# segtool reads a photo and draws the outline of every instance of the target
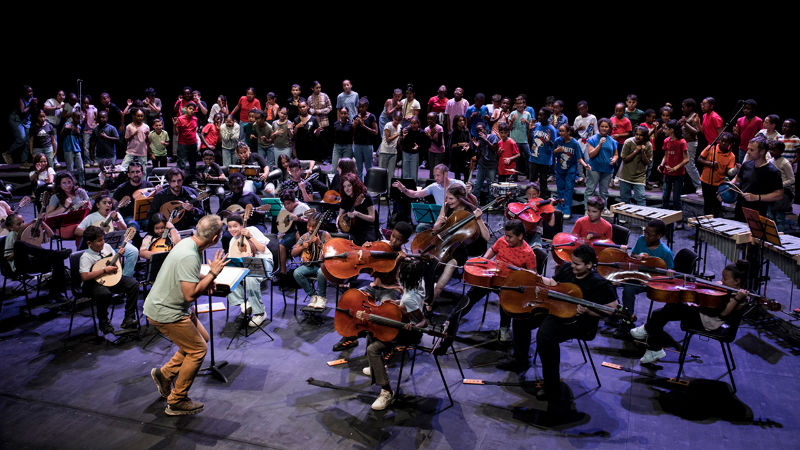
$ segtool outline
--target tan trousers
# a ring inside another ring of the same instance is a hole
[[[165,378],[176,381],[168,398],[168,404],[174,404],[186,398],[189,390],[207,352],[207,343],[209,336],[203,325],[197,320],[197,316],[193,313],[178,321],[164,324],[147,318],[158,330],[178,346],[178,350],[166,364],[161,367],[161,372]]]

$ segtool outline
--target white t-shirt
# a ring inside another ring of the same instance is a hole
[[[394,135],[402,131],[402,125],[398,124],[396,128],[392,122],[388,122],[384,128],[384,132],[381,137],[382,137],[382,141],[379,148],[379,153],[390,154],[397,154],[397,144],[400,138],[397,138],[390,142],[387,142],[385,136],[387,129],[390,135]]]
[[[437,205],[444,205],[444,199],[446,190],[441,184],[437,183],[433,183],[422,189],[427,193],[433,196]],[[458,185],[465,186],[461,180],[455,179],[450,179],[450,184],[447,186],[454,185]]]
[[[251,226],[245,228],[250,232],[253,239],[257,242],[265,246],[264,252],[258,252],[253,256],[264,259],[267,271],[272,272],[273,260],[272,254],[267,247],[269,240],[258,228]],[[232,238],[229,244],[229,252],[236,244],[237,238]]]
[[[77,227],[83,229],[83,230],[99,221],[105,220],[107,218],[103,216],[97,211],[95,211],[84,218]],[[124,220],[120,214],[118,214],[118,221],[121,221],[124,225]],[[113,226],[114,222],[111,223]]]
[[[50,175],[55,176],[55,171],[52,167],[48,167],[47,171],[41,172],[39,173],[37,179],[38,181],[47,182],[49,178]],[[34,175],[35,171],[31,171],[29,175],[29,177]]]
[[[579,137],[577,139],[584,153],[584,160],[589,156],[586,154],[586,140],[594,135],[598,134],[598,125],[596,117],[591,114],[584,118],[580,115],[576,116],[572,127],[576,130],[581,126],[585,126],[585,129],[577,133]]]

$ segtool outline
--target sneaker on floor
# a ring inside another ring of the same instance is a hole
[[[113,333],[114,332],[114,328],[113,327],[109,322],[107,322],[99,324],[99,327],[102,333],[107,334]]]
[[[651,350],[647,350],[643,356],[640,360],[641,364],[648,364],[653,363],[657,361],[666,357],[666,353],[662,348],[661,350],[655,351]]]
[[[156,385],[159,393],[163,398],[167,398],[171,391],[171,381],[164,377],[160,369],[161,368],[152,368],[150,374]]]
[[[253,315],[248,325],[253,328],[260,326],[265,320],[265,316],[266,318],[265,312],[261,314]]]
[[[510,329],[509,327],[500,327],[499,332],[499,341],[502,343],[506,343],[511,342],[512,339]]]
[[[314,307],[320,310],[324,310],[326,306],[327,302],[327,298],[322,296],[317,295],[317,302],[316,302]]]
[[[357,337],[344,337],[332,347],[332,351],[336,352],[345,350],[351,348],[358,347],[358,342]]]
[[[393,395],[392,392],[381,388],[381,391],[378,397],[371,406],[372,409],[377,411],[384,410],[390,405],[393,399]]]
[[[630,330],[630,335],[635,339],[640,340],[644,340],[648,335],[647,331],[645,329],[644,325],[641,325]]]
[[[697,188],[695,193],[697,193],[695,194],[702,197],[703,196],[702,187],[698,187],[700,188]]]
[[[191,415],[196,414],[202,411],[205,405],[201,402],[195,402],[188,398],[186,398],[174,404],[168,404],[165,410],[165,414],[174,416],[181,415]]]
[[[370,367],[365,367],[362,369],[362,373],[367,376],[370,376],[371,378],[371,371]]]

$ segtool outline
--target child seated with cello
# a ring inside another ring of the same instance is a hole
[[[721,307],[716,309],[683,303],[668,303],[662,308],[653,312],[645,324],[630,330],[630,335],[636,340],[646,340],[647,350],[640,360],[641,364],[650,364],[666,357],[666,353],[663,348],[666,344],[675,341],[663,330],[667,323],[673,321],[689,322],[692,328],[713,331],[719,329],[723,324],[735,321],[742,317],[736,312],[741,310],[749,292],[742,288],[746,279],[746,263],[740,260],[735,264],[729,264],[723,269],[721,284],[727,287],[737,289],[736,293],[731,293]]]
[[[327,282],[322,270],[322,264],[319,262],[312,262],[308,264],[303,264],[294,270],[293,277],[298,284],[310,298],[308,308],[320,311],[324,310],[327,302],[326,294]],[[298,238],[291,250],[291,256],[296,257],[311,249],[312,246],[316,246],[320,249],[330,237],[329,233],[316,227],[323,218],[323,214],[319,212],[314,212],[308,219],[307,227],[308,231]],[[311,286],[310,278],[316,279],[316,290]]]
[[[228,256],[232,258],[250,257],[263,259],[265,271],[269,275],[273,268],[273,259],[271,251],[267,247],[269,240],[256,226],[245,226],[242,216],[235,214],[228,217],[227,222],[227,228],[232,237],[229,243]],[[264,322],[266,315],[261,293],[261,284],[264,278],[255,276],[248,276],[235,290],[228,295],[228,300],[231,306],[238,305],[241,309],[243,318],[249,314],[253,314],[247,325],[251,327],[258,327]]]
[[[147,234],[143,239],[139,251],[139,256],[149,261],[154,253],[169,251],[171,248],[181,240],[179,233],[175,226],[160,213],[156,213],[150,216],[147,229]]]
[[[602,217],[602,213],[605,208],[605,202],[600,196],[593,196],[587,200],[586,209],[586,215],[578,219],[573,228],[571,233],[576,236],[588,240],[603,239],[612,240],[613,229],[612,225]]]

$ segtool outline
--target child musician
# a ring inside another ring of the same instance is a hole
[[[605,203],[601,197],[597,196],[592,196],[587,202],[586,210],[587,214],[577,220],[572,230],[572,234],[581,238],[590,240],[601,239],[612,239],[613,227],[609,222],[602,218],[602,213],[605,207]]]

